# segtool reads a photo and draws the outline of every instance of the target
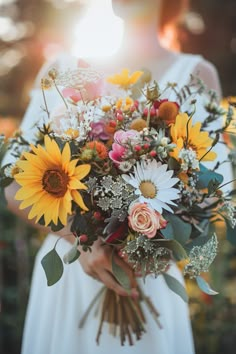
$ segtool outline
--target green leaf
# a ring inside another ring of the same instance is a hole
[[[179,170],[180,166],[179,162],[174,158],[172,157],[171,156],[168,160],[168,168],[172,170]]]
[[[208,187],[213,188],[212,181],[215,181],[216,184],[219,185],[223,182],[223,177],[222,175],[215,172],[206,168],[206,167],[201,164],[200,165],[200,171],[197,173],[196,174],[198,178],[198,181],[196,187],[197,189],[201,189],[208,188]]]
[[[61,230],[63,227],[64,229],[64,226],[60,221],[58,218],[58,222],[59,223],[55,224],[52,222],[48,225],[52,228],[50,229],[55,232]]]
[[[197,276],[196,279],[198,285],[201,290],[205,293],[209,295],[216,295],[219,293],[211,289],[209,285],[201,276]]]
[[[198,237],[203,237],[208,235],[209,232],[210,234],[210,223],[208,219],[205,219],[203,220],[197,224],[197,223],[193,225],[192,233],[191,234],[191,238],[194,239]]]
[[[228,220],[226,218],[225,221],[227,228],[226,233],[226,237],[229,242],[235,246],[236,246],[236,225],[233,229],[231,226]]]
[[[220,185],[220,183],[215,179],[211,179],[213,180],[210,180],[207,187],[208,191],[208,195],[210,195],[214,194],[217,189]]]
[[[209,235],[205,236],[201,236],[195,239],[190,242],[184,247],[188,254],[192,249],[192,248],[196,246],[200,246],[200,247],[204,245],[210,240],[213,235],[214,232],[210,233]]]
[[[65,264],[70,264],[77,260],[79,258],[80,254],[80,252],[77,247],[78,247],[79,241],[77,237],[76,237],[75,241],[71,249],[64,255],[63,260]]]
[[[184,245],[189,239],[191,234],[192,228],[192,226],[188,223],[184,222],[181,218],[173,214],[168,213],[170,214],[165,214],[165,219],[170,222],[168,223],[166,228],[161,230],[162,233],[164,237],[170,239],[174,239],[180,243],[182,245]]]
[[[175,240],[170,240],[167,245],[168,245],[167,247],[173,251],[174,258],[178,261],[183,260],[181,259],[186,259],[188,257],[186,252],[182,245],[177,241]]]
[[[169,222],[165,228],[161,230],[161,232],[164,237],[164,238],[169,239],[173,239],[174,237],[174,231],[172,226],[171,223],[170,224]]]
[[[178,261],[188,258],[186,251],[183,247],[178,241],[174,240],[159,239],[157,240],[153,240],[153,242],[157,242],[160,247],[164,247],[167,249],[172,251],[173,253],[174,258]]]
[[[61,277],[63,273],[63,263],[54,247],[54,249],[45,255],[41,261],[41,263],[45,272],[47,280],[47,285],[50,286],[55,284]]]
[[[188,302],[188,296],[184,287],[177,279],[170,275],[166,273],[163,273],[164,278],[166,282],[166,283],[170,289],[178,295],[186,302]]]
[[[114,252],[112,254],[112,270],[113,274],[118,282],[119,282],[124,289],[129,290],[130,290],[130,280],[127,274],[115,261]]]

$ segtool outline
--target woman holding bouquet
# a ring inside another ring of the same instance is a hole
[[[101,241],[96,241],[92,247],[92,252],[82,252],[78,262],[76,261],[65,269],[61,280],[52,287],[47,287],[41,261],[47,252],[53,248],[59,236],[64,236],[57,246],[57,251],[63,256],[74,241],[74,236],[70,232],[69,226],[56,234],[49,233],[36,258],[23,339],[22,354],[83,354],[100,353],[105,354],[111,351],[115,354],[121,353],[138,354],[145,351],[157,354],[189,354],[194,353],[194,348],[187,304],[168,288],[162,275],[155,279],[148,277],[143,285],[145,292],[152,300],[160,315],[161,329],[157,327],[150,313],[146,313],[147,322],[146,331],[141,340],[136,342],[133,347],[126,346],[120,347],[119,338],[114,338],[108,333],[108,329],[104,327],[99,346],[95,342],[98,324],[98,320],[91,313],[86,323],[82,329],[78,329],[78,324],[88,305],[101,287],[102,283],[122,296],[130,296],[135,299],[138,295],[137,288],[137,280],[130,266],[116,254],[116,262],[128,275],[132,289],[130,294],[116,281],[112,273],[111,258],[111,248],[107,246],[101,246]],[[220,93],[220,88],[217,74],[214,67],[200,56],[181,54],[163,48],[157,36],[157,27],[160,22],[175,22],[187,2],[181,0],[145,0],[112,0],[115,13],[123,18],[125,22],[125,30],[123,44],[120,51],[106,61],[94,63],[88,60],[92,66],[109,74],[120,71],[124,66],[133,71],[144,67],[149,70],[160,85],[175,81],[181,86],[188,82],[190,74],[199,72],[208,87]],[[43,103],[40,88],[36,87],[32,93],[32,99],[23,121],[22,128],[29,131],[32,126],[32,119],[39,117],[40,107]],[[27,218],[27,213],[18,209],[18,204],[13,198],[19,186],[12,184],[6,190],[6,195],[10,209],[21,216]],[[67,56],[62,56],[52,65],[60,70],[65,70],[69,67],[76,67],[78,60]],[[183,279],[177,266],[173,264],[167,272],[183,283]],[[48,107],[49,111],[59,104],[58,97],[49,92]],[[47,72],[44,68],[39,76],[40,80]],[[197,106],[197,111],[200,116],[202,112]],[[165,13],[170,15],[164,18]]]

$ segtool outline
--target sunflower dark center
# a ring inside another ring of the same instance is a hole
[[[69,179],[68,175],[63,171],[62,170],[58,170],[54,169],[56,170],[48,170],[44,173],[42,181],[43,189],[50,194],[54,196],[59,198],[64,196],[67,190],[67,186]]]
[[[154,183],[150,181],[142,181],[139,186],[139,188],[142,194],[145,198],[150,198],[152,199],[156,197],[157,193],[157,189]]]

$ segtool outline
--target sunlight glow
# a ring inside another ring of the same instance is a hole
[[[111,0],[102,0],[98,1],[92,1],[86,12],[78,25],[74,29],[72,36],[72,54],[76,56],[87,58],[99,58],[111,56],[113,54],[118,50],[121,44],[123,33],[123,21],[119,18],[115,16],[112,9]]]

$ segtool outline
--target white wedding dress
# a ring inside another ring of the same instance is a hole
[[[79,321],[88,305],[98,291],[102,284],[85,274],[78,261],[65,266],[64,273],[59,282],[51,287],[47,287],[46,278],[41,263],[43,256],[53,248],[57,239],[56,235],[48,234],[36,257],[24,330],[22,349],[22,354],[109,354],[141,354],[145,353],[162,354],[194,354],[194,349],[188,305],[179,297],[168,288],[162,276],[154,280],[150,275],[143,286],[145,293],[149,295],[159,312],[162,329],[158,328],[150,314],[146,313],[147,322],[146,331],[141,340],[137,341],[134,346],[125,345],[121,348],[119,339],[109,334],[108,328],[104,325],[99,347],[96,343],[95,339],[98,327],[98,318],[94,316],[94,309],[90,314],[88,319],[83,329],[78,328]],[[197,64],[204,59],[200,56],[181,54],[177,54],[175,62],[163,76],[157,79],[159,84],[164,86],[168,81],[177,81],[180,86],[188,81],[190,73],[194,71]],[[35,121],[42,117],[42,108],[43,104],[42,93],[38,88],[32,91],[32,98],[22,124],[22,129],[29,132]],[[56,106],[60,100],[56,93],[46,91],[49,110]],[[70,249],[71,245],[63,239],[57,244],[57,250],[62,257]],[[177,266],[173,265],[168,272],[183,282],[182,276]],[[72,65],[69,58],[64,57],[59,62],[59,69],[63,70]]]

